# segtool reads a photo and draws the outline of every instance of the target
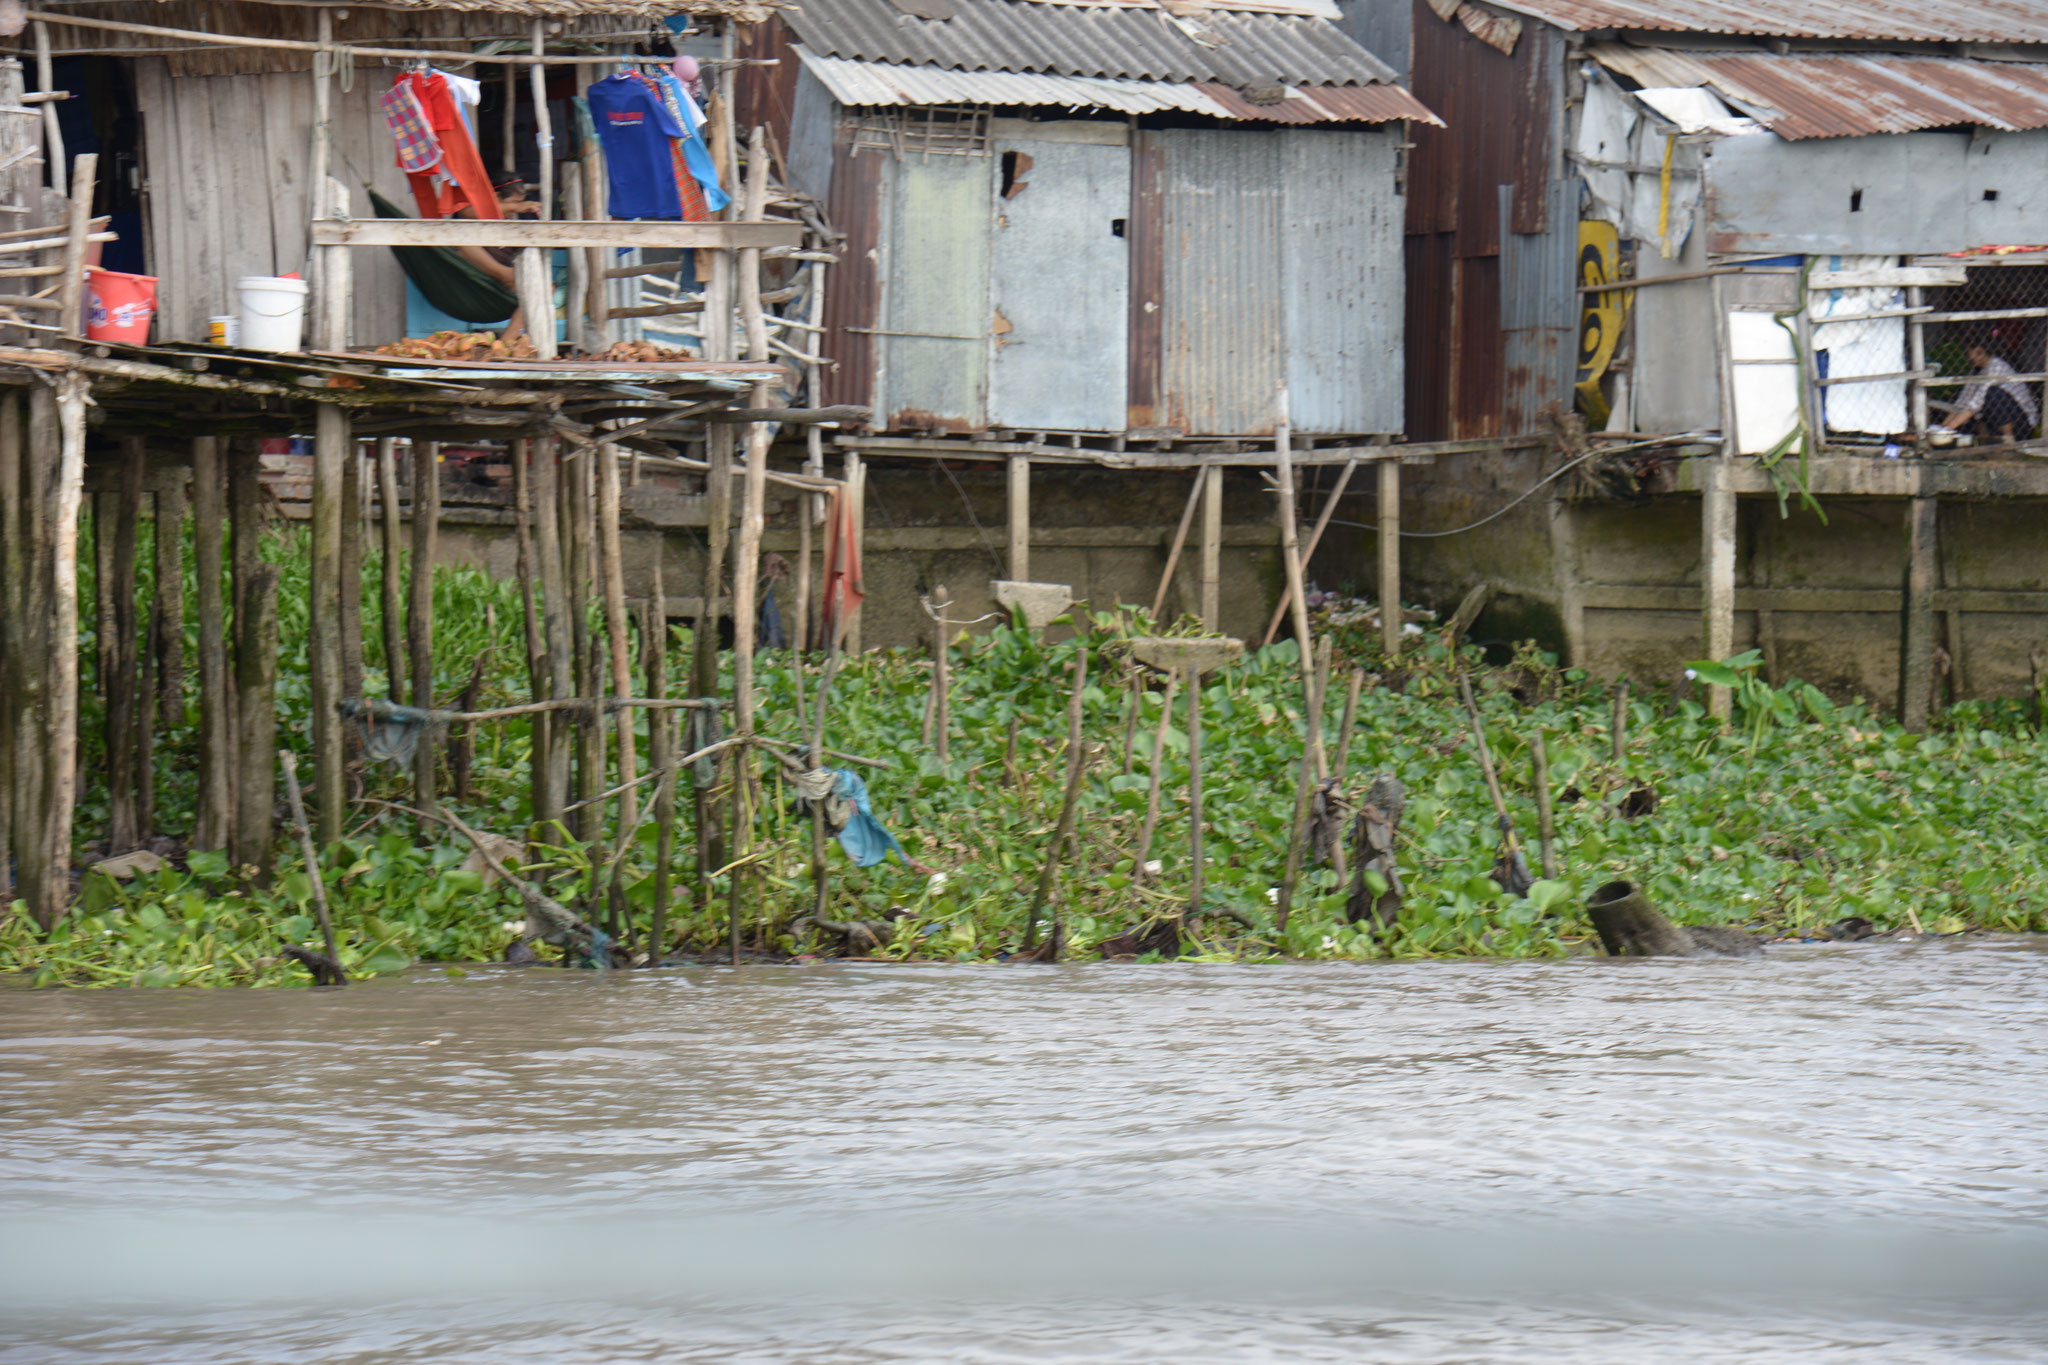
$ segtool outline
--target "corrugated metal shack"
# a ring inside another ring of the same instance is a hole
[[[1247,13],[1227,4],[1191,17],[1149,7],[1003,0],[810,0],[757,30],[749,55],[775,59],[741,118],[769,123],[787,147],[792,181],[826,202],[850,267],[836,273],[825,316],[824,352],[837,360],[826,401],[872,405],[879,431],[964,437],[1004,430],[1147,438],[1271,436],[1283,383],[1298,433],[1373,438],[1403,431],[1400,159],[1404,121],[1435,121],[1388,69],[1331,23],[1332,6],[1267,4]]]
[[[1411,87],[1446,123],[1416,131],[1408,207],[1408,434],[1415,439],[1496,438],[1500,448],[1438,467],[1416,491],[1421,528],[1447,532],[1485,520],[1485,535],[1444,536],[1415,547],[1414,573],[1446,597],[1484,576],[1507,590],[1497,632],[1551,637],[1582,665],[1669,677],[1685,658],[1758,647],[1775,675],[1797,674],[1847,693],[1896,694],[1909,721],[1924,718],[1936,688],[1976,696],[2025,687],[2027,619],[2048,605],[2022,546],[2035,506],[2006,526],[1981,498],[2048,495],[2034,463],[2048,358],[2048,196],[2048,9],[1982,0],[1937,7],[1840,0],[1762,7],[1701,0],[1415,0]],[[2001,356],[2030,411],[2006,450],[1950,449],[1942,426],[1966,419],[1973,346]],[[1779,498],[1802,483],[1889,528],[1868,543],[1846,533],[1842,516],[1780,519]],[[1936,534],[1943,519],[1970,522],[1967,549]],[[1584,454],[1579,473],[1528,496],[1544,476]],[[1602,491],[1648,504],[1620,510]]]

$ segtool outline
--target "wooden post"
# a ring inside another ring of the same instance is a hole
[[[1307,614],[1304,567],[1298,539],[1295,480],[1286,392],[1284,386],[1278,394],[1278,421],[1276,425],[1276,459],[1278,483],[1278,512],[1283,560],[1290,596],[1290,605],[1303,679],[1307,753],[1316,780],[1327,775],[1328,767],[1321,726],[1321,697],[1318,689],[1314,642]],[[1283,900],[1289,889],[1283,886]]]
[[[673,769],[676,751],[673,739],[675,712],[657,707],[650,712],[650,766],[657,776],[654,799],[657,839],[649,935],[649,967],[659,967],[667,936],[667,918],[671,894],[671,866],[674,855],[676,806],[674,792],[678,774]],[[642,633],[646,696],[655,699],[666,697],[668,625],[660,549],[656,549]]]
[[[534,347],[537,359],[552,360],[558,354],[552,296],[552,284],[547,265],[549,253],[542,248],[521,248],[514,264],[516,296],[525,321],[526,334]]]
[[[428,710],[435,705],[432,589],[440,507],[439,443],[414,440],[410,459],[412,535],[407,636],[411,650],[411,705]],[[414,754],[414,806],[422,812],[432,812],[436,804],[436,763],[438,744],[424,735]]]
[[[933,704],[934,757],[942,765],[949,760],[950,711],[950,680],[949,655],[951,628],[946,618],[946,611],[952,600],[948,591],[942,583],[936,587],[932,596],[934,620]]]
[[[154,496],[154,598],[151,616],[160,723],[168,730],[184,723],[184,621],[183,544],[187,502],[185,487],[179,470],[168,480],[160,483]]]
[[[14,865],[17,854],[16,819],[34,809],[29,799],[18,799],[18,784],[24,775],[16,769],[16,747],[19,731],[28,724],[19,673],[32,655],[25,631],[27,612],[25,576],[28,566],[23,544],[26,528],[22,517],[24,461],[19,398],[12,391],[0,395],[0,919],[14,899]]]
[[[1178,671],[1169,671],[1167,676],[1149,764],[1147,806],[1137,845],[1133,877],[1142,881],[1148,877],[1147,864],[1161,809],[1167,738],[1169,733]]]
[[[822,519],[825,498],[818,494],[804,494],[799,500],[799,555],[794,591],[796,623],[795,648],[801,653],[813,647],[811,595],[813,581],[812,564],[814,529]],[[810,263],[812,279],[807,311],[812,336],[821,336],[829,265],[823,260]],[[823,477],[823,431],[817,423],[805,425],[806,453],[804,472],[813,477]],[[823,405],[823,365],[814,361],[807,366],[806,396],[813,405]],[[796,668],[796,676],[801,678],[801,667]]]
[[[570,249],[565,253],[567,265],[564,294],[564,315],[567,321],[567,343],[572,351],[595,353],[604,348],[591,344],[586,310],[580,306],[588,296],[589,252],[585,249]],[[582,160],[569,158],[562,167],[564,215],[571,221],[585,220],[585,196]]]
[[[1363,669],[1354,666],[1349,673],[1346,699],[1340,723],[1337,752],[1333,764],[1333,774],[1340,792],[1347,778],[1351,743],[1355,728],[1357,712],[1365,676]]]
[[[620,527],[620,475],[617,446],[607,443],[597,447],[598,532],[601,544],[602,581],[614,697],[625,698],[633,696],[630,626],[626,608]],[[638,776],[636,745],[636,717],[633,708],[622,707],[616,712],[617,782],[626,788],[620,793],[617,820],[621,833],[638,825],[638,801],[633,784]]]
[[[1198,469],[1193,480],[1183,514],[1171,543],[1152,606],[1151,615],[1155,623],[1159,621],[1168,593],[1206,484],[1204,471]]]
[[[1312,561],[1321,539],[1359,463],[1355,458],[1347,461],[1341,472],[1336,485],[1325,500],[1323,508],[1306,544],[1301,551],[1300,560],[1305,569]],[[1293,591],[1290,586],[1283,589],[1283,599],[1276,607],[1262,641],[1266,645],[1272,644],[1280,626],[1294,600]]]
[[[60,847],[55,841],[48,813],[57,788],[52,759],[57,737],[51,732],[50,717],[56,705],[58,661],[53,655],[56,516],[54,506],[59,474],[59,407],[55,388],[38,385],[28,390],[26,423],[21,440],[21,479],[18,511],[20,576],[13,577],[23,608],[11,627],[21,650],[12,654],[15,800],[14,844],[17,891],[40,928],[50,928],[69,896],[69,828]]]
[[[1224,471],[1222,465],[1208,465],[1199,472],[1203,482],[1201,561],[1201,621],[1204,629],[1213,632],[1220,629],[1220,565],[1223,518],[1223,485]]]
[[[202,851],[226,850],[234,824],[234,711],[226,642],[227,612],[223,589],[223,540],[226,500],[226,478],[218,436],[200,436],[192,442],[195,564],[195,611],[198,634],[199,771],[196,819],[192,847]]]
[[[554,176],[553,130],[546,86],[547,66],[537,62],[529,67],[532,100],[534,108],[535,134],[539,155],[539,217],[544,220],[553,218]],[[547,19],[535,18],[530,29],[532,54],[536,57],[545,56]]]
[[[1934,688],[1935,613],[1931,602],[1937,581],[1938,501],[1930,496],[1914,496],[1907,507],[1908,557],[1905,581],[1899,697],[1901,725],[1909,732],[1925,732],[1933,712]]]
[[[1703,584],[1704,645],[1707,659],[1725,659],[1734,653],[1733,642],[1737,509],[1730,477],[1731,458],[1725,454],[1700,460],[1702,480]],[[1708,713],[1724,722],[1731,713],[1731,692],[1727,687],[1708,686]]]
[[[395,437],[382,437],[375,442],[382,551],[380,581],[383,644],[389,699],[403,705],[409,695],[409,655],[406,648],[403,623],[402,548]],[[520,574],[523,589],[529,580],[526,566],[522,563]]]
[[[1081,736],[1088,666],[1088,645],[1084,638],[1078,648],[1070,684],[1066,762],[1067,773],[1061,811],[1053,838],[1049,845],[1027,914],[1023,948],[1028,951],[1036,945],[1038,918],[1050,898],[1059,863],[1071,838],[1081,792],[1090,762]],[[1055,908],[1049,934],[1047,960],[1057,962],[1062,952],[1064,933],[1059,909]]]
[[[61,192],[66,184],[66,150],[55,101],[45,100],[40,109],[45,143],[45,154],[49,185]],[[52,50],[47,24],[39,20],[33,24],[36,65],[39,91],[46,94],[52,93],[54,82]]]
[[[1305,710],[1306,741],[1299,769],[1279,891],[1275,923],[1276,930],[1284,935],[1289,920],[1309,834],[1308,826],[1314,787],[1321,774],[1316,759],[1322,747],[1322,703],[1331,667],[1332,640],[1326,635],[1319,641],[1315,662],[1307,677],[1308,700]]]
[[[1014,581],[1030,581],[1030,543],[1031,539],[1030,498],[1031,461],[1026,456],[1012,456],[1007,459],[1008,493],[1006,504],[1008,527],[1008,551],[1006,567],[1009,578]]]
[[[594,463],[587,450],[564,466],[564,518],[574,689],[571,695],[595,703],[605,690],[599,679],[598,644],[590,632],[590,602],[594,584],[595,534]],[[600,712],[593,705],[578,713],[576,727],[575,792],[578,804],[573,828],[579,838],[593,844],[602,836],[603,812],[596,798],[604,790],[607,744]]]
[[[343,696],[343,630],[341,620],[345,468],[352,449],[347,410],[336,404],[320,404],[316,416],[311,524],[312,542],[309,617],[311,638],[309,650],[315,793],[318,804],[318,834],[323,847],[340,837],[345,824],[345,762],[339,703]],[[330,252],[348,248],[325,248]]]
[[[1542,874],[1545,879],[1556,879],[1560,871],[1555,848],[1555,828],[1546,740],[1539,729],[1531,743],[1534,782],[1538,813]]]
[[[1200,669],[1190,668],[1188,672],[1187,720],[1188,764],[1189,768],[1188,795],[1190,818],[1190,863],[1188,908],[1180,920],[1183,925],[1201,910],[1204,887],[1204,803],[1202,783],[1202,689]]]
[[[313,54],[310,68],[313,85],[312,131],[307,181],[317,198],[324,195],[331,171],[333,136],[331,80],[336,54],[333,45],[333,10],[323,7],[316,11],[316,39],[321,49]],[[314,260],[322,268],[331,261],[331,255],[315,251]],[[325,205],[316,202],[313,217],[325,217]],[[323,278],[316,278],[316,292],[324,293],[328,282]],[[324,312],[325,302],[323,298],[320,302]]]
[[[84,377],[65,372],[56,378],[57,471],[52,542],[52,624],[48,637],[52,677],[47,708],[49,735],[45,774],[47,877],[43,892],[50,925],[68,899],[71,838],[77,787],[77,736],[80,711],[77,624],[77,571],[79,518],[83,494],[85,418],[89,386]],[[76,160],[88,185],[91,154],[84,154]]]
[[[562,474],[556,442],[544,437],[534,442],[533,496],[546,642],[548,694],[551,699],[566,699],[576,696],[566,573],[561,534]],[[542,738],[545,755],[546,800],[535,808],[537,821],[560,820],[569,801],[572,722],[564,714],[549,714]]]
[[[864,563],[866,488],[866,465],[857,453],[849,451],[845,461],[848,488],[844,495],[851,498],[853,551],[857,561]],[[846,636],[844,647],[848,652],[859,653],[863,651],[863,609],[856,605],[847,615]]]
[[[148,700],[141,687],[136,563],[139,545],[139,522],[147,460],[146,447],[140,437],[123,437],[119,491],[109,499],[115,511],[111,526],[95,525],[96,541],[111,536],[111,550],[104,560],[109,572],[97,585],[103,603],[111,603],[109,648],[102,657],[111,659],[112,673],[101,680],[105,699],[106,776],[109,786],[109,854],[122,854],[140,847],[145,836],[140,805],[140,768],[142,715]]]
[[[1908,380],[1910,430],[1915,445],[1924,447],[1929,423],[1929,407],[1926,380],[1916,377],[1925,369],[1925,330],[1918,311],[1923,306],[1923,289],[1919,286],[1908,286],[1905,291],[1905,306],[1913,314],[1905,318],[1907,338],[1907,371],[1915,377]]]
[[[1377,539],[1382,647],[1389,659],[1397,658],[1401,651],[1404,625],[1401,598],[1401,570],[1400,541],[1401,530],[1400,465],[1397,459],[1383,459],[1378,464],[1378,524]]]
[[[363,470],[360,443],[352,438],[346,442],[342,484],[339,621],[341,636],[341,696],[359,699],[364,696],[364,638],[362,594],[364,509]],[[345,736],[345,751],[360,758],[360,746],[348,743]]]
[[[58,324],[66,338],[77,338],[82,334],[84,318],[82,305],[87,246],[97,162],[97,153],[81,153],[73,163],[71,196],[67,208],[67,221],[58,290]]]
[[[230,858],[238,868],[251,869],[250,879],[259,885],[268,885],[273,865],[275,786],[273,771],[276,748],[277,610],[279,571],[276,565],[256,561],[238,592],[244,608],[236,624],[238,779],[235,837]]]

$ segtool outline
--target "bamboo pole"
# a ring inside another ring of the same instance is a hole
[[[952,601],[950,593],[942,583],[933,592],[934,626],[932,701],[934,739],[933,744],[935,759],[942,765],[949,761],[950,737],[950,626],[946,618],[946,612]]]
[[[606,614],[613,696],[622,699],[633,696],[633,684],[629,620],[626,607],[620,526],[620,475],[617,447],[608,443],[598,446],[598,528],[602,549],[603,595]],[[618,777],[621,784],[632,784],[637,777],[636,718],[631,708],[620,707],[616,714],[616,732]],[[639,821],[636,797],[629,788],[620,798],[617,818],[620,831],[632,829]]]
[[[1559,866],[1555,848],[1555,826],[1550,784],[1547,745],[1544,735],[1539,728],[1531,744],[1532,762],[1538,812],[1541,863],[1543,876],[1547,879],[1556,879],[1559,873]]]
[[[1213,632],[1220,629],[1220,568],[1222,525],[1223,467],[1212,464],[1201,471],[1203,493],[1201,559],[1201,619],[1204,629]]]
[[[279,752],[296,835],[299,841],[313,895],[313,900],[330,970],[340,972],[340,964],[323,872],[307,820],[298,778],[296,754],[287,747]],[[346,984],[344,973],[341,979],[332,984]]]
[[[1389,659],[1397,658],[1401,651],[1404,624],[1401,602],[1400,536],[1401,532],[1400,483],[1400,466],[1397,460],[1382,460],[1378,466],[1378,537],[1379,585],[1383,649]]]
[[[1031,535],[1030,502],[1031,460],[1024,456],[1011,456],[1006,462],[1008,478],[1006,508],[1008,535],[1006,571],[1012,581],[1030,581],[1030,551]]]
[[[807,494],[799,501],[799,553],[794,593],[797,621],[794,642],[799,654],[812,647],[812,605],[814,534],[816,525],[822,520],[824,500],[819,494]],[[810,264],[812,283],[807,305],[808,322],[815,336],[822,333],[829,265],[821,259]],[[823,431],[815,424],[805,425],[806,455],[804,473],[813,478],[823,478]],[[807,365],[806,400],[813,407],[824,406],[822,362],[813,361]],[[801,679],[800,666],[794,672]]]
[[[1201,911],[1204,889],[1204,804],[1202,762],[1202,688],[1200,671],[1191,667],[1188,671],[1187,728],[1189,780],[1188,795],[1190,818],[1190,866],[1188,907],[1179,920],[1179,927],[1184,929],[1187,922]]]
[[[19,398],[10,393],[0,396],[0,907],[10,906],[14,898],[14,868],[17,855],[17,812],[24,816],[35,807],[17,795],[22,774],[16,767],[17,734],[28,723],[18,676],[30,647],[23,638],[26,612],[24,576],[27,566],[23,552],[22,485],[24,466]]]
[[[412,551],[409,577],[407,636],[411,651],[411,704],[422,709],[431,708],[435,701],[433,572],[436,555],[440,502],[439,442],[414,441],[410,458]],[[414,754],[414,806],[423,811],[432,813],[436,806],[436,765],[438,745],[432,741],[419,743]]]
[[[1326,635],[1318,643],[1304,720],[1307,733],[1299,769],[1275,921],[1276,932],[1284,934],[1291,915],[1294,894],[1298,885],[1305,847],[1308,841],[1308,827],[1313,791],[1319,776],[1314,757],[1320,745],[1323,720],[1322,705],[1331,668],[1332,640]]]
[[[562,473],[554,444],[544,438],[535,442],[532,487],[547,660],[548,698],[557,700],[575,696],[566,576],[561,539]],[[560,819],[569,801],[571,725],[558,718],[551,718],[543,735],[545,802],[536,808],[536,820]]]
[[[672,891],[671,882],[676,830],[674,716],[668,709],[650,712],[650,765],[660,776],[654,798],[657,839],[650,920],[648,966],[659,967],[667,938],[667,918]],[[642,636],[646,696],[656,699],[665,698],[667,685],[667,613],[661,557],[656,550]]]
[[[1283,559],[1304,685],[1305,713],[1308,717],[1308,750],[1316,780],[1327,775],[1328,765],[1321,732],[1320,705],[1314,662],[1315,648],[1307,614],[1304,567],[1299,545],[1296,517],[1295,469],[1292,456],[1287,389],[1279,390],[1276,430],[1276,458],[1278,485],[1278,511]]]
[[[599,662],[601,643],[591,632],[591,599],[596,580],[595,499],[593,495],[594,462],[586,459],[568,464],[564,470],[564,524],[569,580],[568,586],[575,697],[596,698],[604,693]],[[602,720],[593,710],[575,713],[575,794],[581,803],[572,826],[579,838],[594,845],[602,836],[603,813],[592,799],[606,787],[607,738]]]
[[[109,854],[122,854],[141,846],[143,839],[139,801],[140,705],[136,562],[138,550],[140,509],[146,466],[146,450],[140,437],[123,438],[119,491],[101,499],[100,506],[113,506],[111,525],[95,524],[95,537],[108,551],[102,560],[107,572],[96,585],[111,632],[101,658],[111,660],[111,675],[101,678],[105,702],[106,775],[109,787]]]
[[[1347,461],[1341,471],[1336,485],[1326,499],[1323,508],[1300,556],[1304,568],[1312,562],[1324,533],[1359,463],[1355,458]],[[1269,646],[1274,642],[1281,623],[1294,601],[1294,590],[1290,585],[1283,589],[1283,596],[1270,618],[1262,643]]]
[[[199,764],[198,798],[193,848],[208,851],[226,849],[234,821],[233,763],[236,749],[226,634],[227,613],[223,590],[223,542],[226,496],[226,475],[218,436],[201,436],[192,440],[195,586],[195,610],[198,648]]]
[[[1178,671],[1170,671],[1167,675],[1165,691],[1155,732],[1150,764],[1146,810],[1137,845],[1134,875],[1140,881],[1148,877],[1149,854],[1160,816],[1166,760],[1166,750]]]
[[[44,100],[40,107],[45,149],[45,162],[50,187],[63,190],[66,179],[66,149],[55,101]],[[32,25],[39,92],[47,94],[54,90],[54,65],[47,23],[39,19]]]
[[[1206,471],[1197,469],[1183,514],[1172,541],[1151,609],[1151,616],[1156,623],[1159,619],[1198,507],[1202,504],[1206,481]]]
[[[744,497],[734,554],[733,587],[735,642],[734,684],[735,722],[739,734],[750,736],[755,732],[755,657],[758,639],[758,599],[770,428],[759,421],[747,425]],[[761,286],[761,252],[757,247],[738,251],[734,285],[750,361],[766,362],[770,357]],[[737,751],[736,812],[732,847],[735,860],[749,859],[753,851],[752,749],[743,747]],[[769,170],[764,131],[757,125],[750,134],[743,204],[744,216],[755,219],[765,213]],[[732,883],[733,927],[752,909],[757,880],[749,864],[735,867]],[[750,406],[759,410],[771,404],[770,387],[761,383],[752,392]]]
[[[533,469],[536,441],[522,440],[513,442],[516,560],[530,700],[538,701],[550,695],[546,653],[539,606],[534,591],[537,567],[533,531]],[[561,818],[560,806],[551,806],[548,779],[549,730],[556,720],[551,714],[537,714],[531,725],[530,762],[530,798],[534,822],[542,825]]]
[[[1052,843],[1048,847],[1026,919],[1024,947],[1027,952],[1036,946],[1038,918],[1050,899],[1059,864],[1072,835],[1080,796],[1092,756],[1084,751],[1082,728],[1089,650],[1084,639],[1078,649],[1070,684],[1071,692],[1068,710],[1067,774],[1061,810]],[[1064,928],[1060,912],[1055,902],[1048,943],[1048,959],[1057,963],[1063,948]]]
[[[396,439],[382,436],[375,445],[380,511],[382,558],[380,578],[382,629],[388,694],[393,701],[404,704],[409,696],[409,657],[404,638],[402,538],[396,466]],[[529,579],[527,566],[522,562],[519,573],[523,590]]]
[[[852,517],[851,538],[856,561],[864,564],[867,472],[866,463],[857,453],[849,451],[845,462],[848,478]],[[857,604],[848,613],[846,641],[844,647],[848,652],[859,653],[863,651],[863,607]]]

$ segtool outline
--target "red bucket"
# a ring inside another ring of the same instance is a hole
[[[93,340],[146,344],[156,305],[157,277],[108,271],[95,267],[88,270],[86,287],[87,337]]]

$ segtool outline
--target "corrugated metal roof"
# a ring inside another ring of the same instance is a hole
[[[1745,34],[1796,37],[2016,43],[2048,43],[2048,7],[2033,0],[1796,0],[1490,0],[1501,7],[1577,32],[1607,29]]]
[[[1025,72],[967,72],[930,66],[905,66],[821,56],[798,48],[803,61],[841,104],[858,107],[983,105],[1002,107],[1106,108],[1133,115],[1177,110],[1227,120],[1296,124],[1335,122],[1380,123],[1407,119],[1441,126],[1439,120],[1402,87],[1389,85],[1297,87],[1277,104],[1252,104],[1231,87],[1207,83],[1099,79]]]
[[[1219,83],[1235,86],[1259,83],[1341,85],[1396,81],[1396,74],[1326,19],[1211,11],[1196,19],[1177,20],[1161,9],[1033,3],[1029,0],[949,0],[951,19],[916,19],[883,0],[806,0],[781,12],[806,48],[825,56],[972,71],[1036,72],[1083,77]]]
[[[1600,44],[1590,52],[1604,66],[1645,86],[1709,86],[1741,105],[1782,138],[1793,140],[1904,132],[1968,123],[2007,131],[2048,127],[2048,65],[1949,58],[1884,55],[1707,53]]]

